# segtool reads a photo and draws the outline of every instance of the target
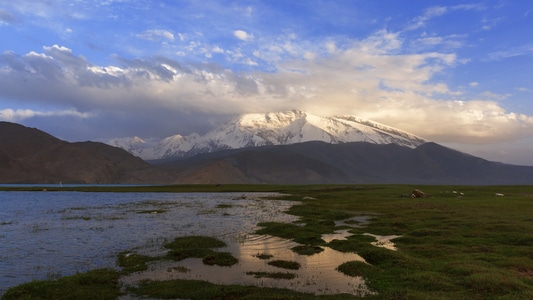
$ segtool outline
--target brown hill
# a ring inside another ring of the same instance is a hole
[[[228,150],[207,154],[201,154],[185,159],[170,161],[156,161],[151,165],[121,149],[101,143],[91,142],[67,143],[37,129],[0,121],[0,183],[77,183],[110,184],[127,183],[131,184],[188,183],[204,184],[249,183],[293,184],[356,183],[452,184],[473,185],[533,184],[533,167],[508,165],[489,161],[432,143],[426,143],[414,149],[393,144],[376,144],[361,142],[338,144],[311,142],[288,145],[256,147]]]
[[[170,172],[158,169],[123,150],[101,143],[90,142],[76,143],[65,142],[35,128],[30,128],[17,124],[5,122],[0,122],[0,183],[91,183],[100,184],[123,183],[167,183],[172,181],[172,176]]]
[[[184,183],[268,183],[291,184],[336,183],[387,183],[410,184],[449,184],[468,185],[533,184],[533,167],[510,165],[489,161],[432,143],[427,143],[413,149],[392,144],[383,145],[361,142],[338,144],[331,144],[320,142],[309,142],[298,144],[247,148],[200,155],[187,159],[174,161],[159,162],[161,166],[177,171],[177,182]]]

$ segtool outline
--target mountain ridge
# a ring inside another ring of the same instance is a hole
[[[353,142],[337,144],[330,144],[318,141],[300,143],[287,145],[276,145],[225,150],[214,153],[204,153],[191,157],[162,162],[161,166],[176,171],[177,181],[182,183],[203,184],[225,184],[229,183],[254,184],[391,184],[426,184],[485,185],[533,184],[533,166],[518,166],[489,161],[430,142],[413,149],[408,147],[394,144],[376,144],[365,142]],[[214,172],[220,172],[222,167],[227,176],[216,176]],[[233,178],[228,174],[239,174],[239,179]]]
[[[312,141],[321,141],[334,144],[358,141],[362,141],[379,144],[393,143],[414,148],[428,141],[415,135],[380,123],[364,119],[351,115],[327,117],[312,114],[297,110],[293,110],[284,112],[243,114],[232,119],[202,135],[194,133],[186,136],[179,135],[169,136],[153,144],[138,137],[128,138],[119,138],[106,141],[110,145],[122,148],[146,160],[161,159],[177,157],[189,157],[201,153],[214,152],[222,150],[273,145],[284,145]]]
[[[38,129],[26,127],[17,123],[0,122],[0,183],[87,183],[110,184],[126,183],[131,184],[167,182],[172,181],[173,175],[168,171],[155,168],[139,158],[134,156],[122,149],[96,142],[82,142],[70,143],[59,139]]]
[[[312,141],[290,144],[249,147],[201,153],[188,157],[169,158],[148,163],[122,149],[102,143],[89,141],[70,143],[56,138],[40,130],[12,123],[0,122],[0,183],[58,183],[121,184],[389,184],[488,185],[533,184],[533,167],[510,165],[486,160],[430,142],[425,143],[413,148],[392,143],[383,144],[364,142],[329,143],[321,141]]]

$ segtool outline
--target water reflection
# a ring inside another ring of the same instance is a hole
[[[386,235],[386,236],[370,234],[371,233],[366,233],[364,234],[370,236],[375,237],[376,241],[371,243],[373,245],[378,247],[382,247],[391,250],[396,251],[397,249],[394,243],[392,240],[400,237],[402,236],[396,235]]]
[[[188,259],[178,262],[157,262],[151,265],[148,271],[134,274],[124,279],[123,284],[132,285],[143,279],[161,280],[182,279],[188,279],[203,280],[218,284],[232,284],[253,285],[265,287],[287,288],[302,292],[316,294],[331,294],[346,293],[356,295],[365,295],[370,293],[366,287],[362,278],[358,277],[349,277],[335,270],[341,264],[348,261],[365,261],[362,257],[354,253],[342,253],[327,247],[322,252],[310,256],[298,255],[289,249],[299,244],[284,239],[262,235],[251,235],[239,243],[234,243],[225,248],[220,248],[220,251],[228,251],[238,258],[239,264],[230,267],[205,266],[200,259]],[[289,279],[256,278],[248,272],[286,272],[295,274],[297,278]],[[284,260],[298,262],[302,267],[297,270],[288,270],[268,265],[269,260]],[[269,259],[259,259],[260,253],[273,256]]]
[[[98,268],[114,267],[118,252],[133,250],[151,255],[158,255],[164,243],[178,236],[195,235],[205,235],[219,237],[230,240],[244,233],[255,232],[257,222],[269,221],[292,222],[297,218],[283,213],[295,202],[263,200],[272,194],[262,193],[247,193],[244,198],[241,193],[96,193],[74,192],[0,192],[0,296],[9,287],[37,279],[55,278]]]
[[[189,259],[178,262],[154,262],[149,270],[123,279],[125,284],[132,284],[143,278],[166,280],[175,278],[208,280],[215,283],[228,284],[248,284],[269,287],[289,288],[298,291],[319,294],[347,293],[357,295],[369,294],[361,278],[346,276],[335,269],[346,261],[364,261],[356,253],[342,253],[327,247],[322,252],[310,256],[298,255],[289,249],[298,245],[288,240],[267,236],[254,235],[258,223],[271,221],[290,223],[296,221],[296,217],[283,213],[296,202],[265,199],[275,194],[257,193],[135,193],[43,192],[0,192],[0,296],[9,287],[36,279],[56,278],[94,269],[115,267],[118,252],[134,251],[140,254],[159,256],[166,253],[162,245],[178,236],[203,235],[219,238],[228,244],[228,248],[216,250],[231,252],[240,262],[232,267],[205,266],[200,259]],[[302,267],[298,270],[287,270],[268,265],[268,260],[259,259],[258,254],[272,254],[271,260],[285,260],[298,262]],[[282,279],[256,278],[247,272],[292,272],[298,277],[290,280]],[[365,225],[370,216],[360,216],[339,222],[339,226],[357,227]],[[350,235],[347,229],[321,237],[327,242],[336,239],[344,239]]]

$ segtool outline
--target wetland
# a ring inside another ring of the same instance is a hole
[[[0,191],[0,238],[2,275],[0,287],[4,299],[35,299],[42,298],[71,299],[139,299],[147,297],[154,299],[255,299],[305,299],[309,298],[344,299],[358,298],[373,299],[526,299],[533,297],[533,186],[425,186],[420,188],[434,196],[430,198],[406,198],[401,196],[414,188],[406,185],[315,185],[311,186],[194,186],[120,188],[120,192],[97,188],[80,191]]]

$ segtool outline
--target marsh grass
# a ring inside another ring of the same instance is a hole
[[[216,299],[266,299],[303,299],[312,297],[312,295],[300,293],[285,289],[277,289],[252,286],[230,285],[221,286],[204,281],[194,280],[184,280],[154,281],[148,280],[140,283],[138,287],[132,288],[133,292],[139,295],[145,295],[152,297],[166,299],[197,299],[201,300]]]
[[[320,253],[321,252],[325,250],[322,247],[313,245],[297,245],[299,246],[292,247],[291,250],[296,253],[300,255],[306,255],[308,256]]]
[[[10,289],[2,296],[2,300],[27,299],[55,299],[59,300],[66,299],[92,300],[97,299],[115,299],[121,295],[118,283],[119,275],[116,271],[108,269],[99,269],[80,274],[60,278],[56,280],[46,280],[29,282]]]
[[[273,266],[280,268],[288,269],[292,270],[296,270],[300,269],[301,266],[300,263],[294,261],[280,260],[275,260],[267,262],[269,263],[267,264]]]
[[[255,272],[249,271],[251,272],[246,272],[247,275],[251,275],[255,277],[256,278],[262,278],[281,279],[285,279],[289,280],[293,279],[297,277],[296,274],[285,272]]]
[[[266,260],[271,259],[273,256],[274,255],[263,253],[259,253],[253,256],[259,258],[257,259]]]
[[[125,275],[130,273],[144,271],[148,269],[147,263],[151,261],[155,260],[155,258],[147,256],[129,252],[130,251],[126,251],[118,254],[117,261],[117,265],[122,268],[121,273]]]
[[[218,248],[226,246],[225,243],[217,239],[211,237],[197,236],[187,236],[185,237],[180,237],[169,243],[165,244],[164,247],[170,250],[166,257],[178,261],[188,258],[201,258],[204,264],[209,265],[230,266],[239,263],[237,259],[227,252],[222,252],[214,251],[213,248]]]
[[[478,187],[458,186],[356,185],[310,186],[248,186],[231,185],[227,186],[182,186],[119,188],[115,191],[188,192],[194,191],[221,192],[271,191],[287,194],[281,199],[300,201],[288,211],[300,219],[297,223],[261,223],[257,234],[268,234],[292,240],[306,246],[330,247],[339,251],[357,253],[368,262],[348,262],[338,266],[338,270],[350,276],[362,276],[375,295],[369,295],[364,299],[533,299],[533,186],[486,186]],[[136,294],[157,298],[220,299],[307,299],[315,296],[290,291],[247,286],[219,285],[193,280],[173,280],[169,281],[145,281],[133,290]],[[77,295],[79,289],[72,287],[72,281],[81,276],[95,277],[92,272],[66,277],[53,281],[32,283],[9,289],[3,299],[31,299],[43,295],[59,299],[54,292]],[[166,245],[175,258],[196,257],[203,251],[202,257],[221,246],[220,241],[195,237],[189,243],[179,240]],[[335,222],[363,215],[371,216],[365,224],[349,230],[353,235],[344,240],[336,240],[326,243],[320,236],[345,227],[337,226]],[[379,235],[400,235],[395,241],[397,252],[369,244],[376,239],[364,233]],[[88,280],[94,293],[101,291],[100,284],[104,284],[109,294],[118,293],[118,288],[112,284],[113,280],[92,283]],[[432,198],[405,198],[400,195],[412,192],[415,187],[431,194]],[[350,295],[320,296],[327,299],[349,299]],[[85,191],[97,191],[94,187]],[[119,275],[107,273],[111,277]],[[497,193],[506,195],[501,198]]]

